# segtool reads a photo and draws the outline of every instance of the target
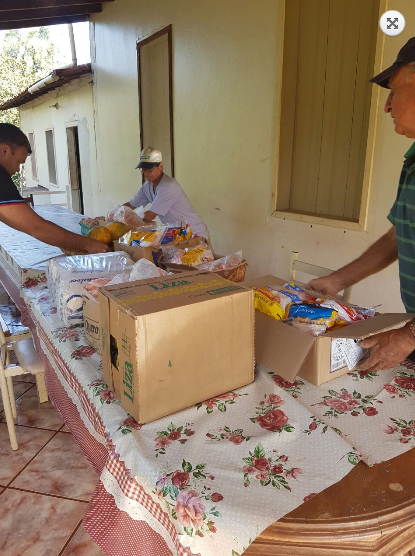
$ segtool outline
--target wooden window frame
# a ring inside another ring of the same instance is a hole
[[[373,178],[373,170],[375,141],[380,118],[381,103],[380,105],[381,91],[379,86],[373,85],[370,100],[369,122],[367,136],[366,151],[359,218],[358,222],[345,219],[292,212],[277,209],[277,204],[280,196],[289,194],[289,187],[279,187],[279,159],[281,135],[282,94],[285,17],[285,8],[287,0],[283,0],[278,6],[277,55],[276,63],[277,67],[276,124],[275,153],[274,161],[275,182],[272,195],[272,216],[279,219],[298,221],[314,224],[319,224],[348,230],[367,231],[369,202]],[[374,76],[384,70],[383,55],[385,40],[385,34],[378,28],[375,44]],[[386,11],[388,0],[380,0],[379,7],[379,18]]]
[[[174,154],[173,111],[173,65],[172,42],[172,24],[169,25],[150,35],[138,41],[136,45],[137,51],[138,83],[139,105],[139,114],[140,136],[141,150],[143,147],[143,137],[142,102],[141,79],[140,52],[140,48],[166,34],[168,35],[169,79],[169,99],[170,121],[170,134],[171,156],[171,176],[174,177]]]

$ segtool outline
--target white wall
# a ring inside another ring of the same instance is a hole
[[[34,132],[35,139],[38,180],[33,180],[30,158],[28,158],[24,168],[28,187],[33,187],[40,185],[52,191],[62,191],[61,195],[54,194],[50,196],[50,204],[66,204],[69,186],[68,152],[67,145],[66,128],[72,126],[78,126],[78,132],[85,215],[98,214],[99,204],[94,205],[93,191],[97,186],[95,138],[91,74],[75,80],[24,105],[20,108],[21,128],[27,134]],[[57,181],[56,186],[49,183],[49,178],[46,145],[45,130],[52,128],[54,132]],[[42,204],[45,200],[45,196],[35,196],[35,204]],[[58,102],[58,109],[52,106]]]
[[[250,276],[272,273],[286,277],[291,250],[298,250],[303,259],[325,267],[338,268],[357,256],[390,228],[386,217],[394,199],[404,152],[411,146],[410,140],[395,135],[390,116],[382,115],[377,128],[374,169],[367,231],[361,232],[274,218],[271,214],[275,174],[277,79],[280,54],[277,46],[282,22],[278,18],[281,0],[173,0],[124,0],[116,3],[105,4],[103,12],[94,17],[92,37],[95,41],[94,80],[94,99],[97,117],[98,167],[101,199],[99,213],[131,198],[141,184],[141,175],[135,170],[140,150],[136,42],[169,24],[173,23],[173,52],[174,138],[176,177],[209,228],[216,251],[225,254],[242,248],[249,263]],[[355,286],[351,301],[369,304],[382,303],[382,311],[401,311],[397,264]],[[393,62],[399,49],[413,33],[415,18],[412,0],[396,0],[393,8],[402,12],[406,19],[406,30],[397,37],[387,37],[385,41],[383,68]],[[386,90],[381,92],[381,107],[386,97]]]

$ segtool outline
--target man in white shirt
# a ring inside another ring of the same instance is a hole
[[[163,168],[162,153],[156,149],[148,147],[141,152],[140,161],[136,168],[140,169],[143,173],[146,180],[141,188],[130,201],[124,204],[133,209],[150,204],[149,208],[144,214],[144,220],[153,221],[157,215],[163,224],[170,224],[178,226],[186,222],[190,225],[194,234],[209,239],[208,229],[192,206],[187,196],[177,181],[163,172]]]

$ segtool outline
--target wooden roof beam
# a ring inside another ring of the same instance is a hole
[[[50,8],[34,9],[26,11],[18,10],[0,11],[0,26],[2,22],[14,22],[18,23],[22,21],[22,19],[27,21],[51,18],[82,15],[88,15],[92,13],[97,13],[102,12],[102,3],[96,3],[91,3],[80,6],[79,5],[55,8]]]
[[[23,28],[36,27],[47,26],[59,24],[64,24],[73,23],[84,22],[89,20],[89,15],[85,14],[86,15],[81,15],[61,17],[57,17],[38,19],[23,19],[19,21],[4,22],[0,23],[0,30],[19,29]]]

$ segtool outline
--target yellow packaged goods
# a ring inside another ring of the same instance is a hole
[[[202,263],[213,261],[214,257],[212,251],[208,248],[203,245],[199,245],[192,248],[185,249],[183,255],[182,260],[183,264],[190,266],[196,266]]]
[[[277,297],[271,289],[267,287],[255,287],[251,289],[255,290],[254,291],[255,309],[277,320],[283,320],[285,317],[285,313],[281,306],[277,301]]]
[[[93,228],[88,232],[87,237],[100,241],[106,244],[110,244],[112,240],[112,236],[111,231],[104,227],[98,226]]]

